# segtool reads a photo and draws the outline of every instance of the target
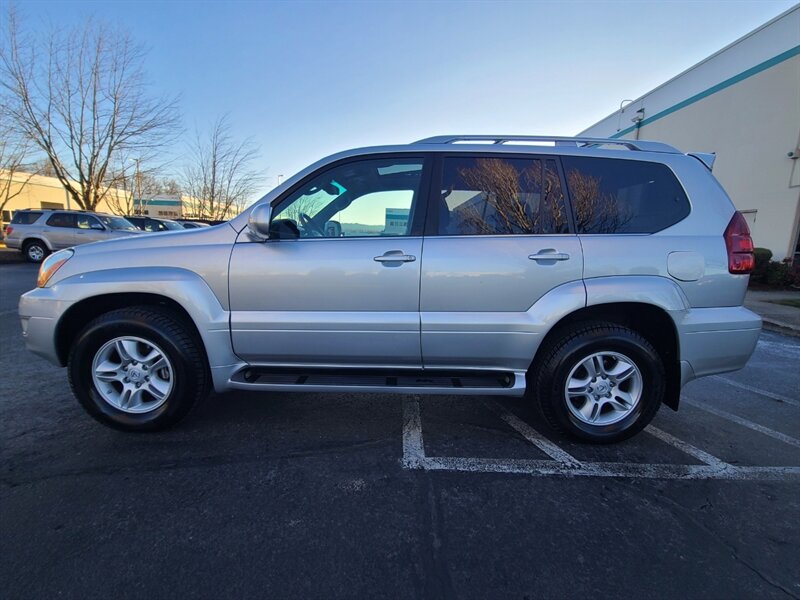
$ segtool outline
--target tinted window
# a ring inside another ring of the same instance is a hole
[[[415,158],[408,159],[394,158],[356,161],[337,166],[314,178],[279,204],[274,213],[273,226],[278,231],[284,231],[287,237],[311,238],[318,237],[410,236],[414,208],[423,172],[423,160]]]
[[[439,211],[439,235],[483,235],[548,234],[566,233],[569,229],[560,177],[554,161],[535,158],[489,158],[453,157],[444,160]]]
[[[96,229],[101,230],[104,228],[102,226],[96,218],[90,215],[77,215],[77,227],[81,229]]]
[[[56,227],[77,228],[77,220],[75,214],[67,213],[55,213],[47,219],[46,225]]]
[[[562,160],[579,233],[652,233],[665,229],[689,215],[690,207],[687,197],[671,170],[663,164],[637,161],[563,156]]]
[[[161,231],[164,229],[160,222],[154,219],[146,218],[144,225],[144,230],[150,232],[156,232]]]
[[[16,212],[11,220],[11,224],[32,224],[43,214],[40,212]]]
[[[133,231],[138,230],[128,219],[116,216],[98,215],[98,219],[108,228],[114,230]]]

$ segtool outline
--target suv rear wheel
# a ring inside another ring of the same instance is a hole
[[[665,393],[665,370],[658,352],[645,338],[627,327],[607,322],[586,322],[567,328],[544,348],[532,372],[532,389],[545,420],[555,429],[581,439],[597,443],[609,443],[629,438],[640,431],[652,420],[659,408]]]
[[[80,333],[71,350],[68,361],[69,381],[74,393],[86,411],[102,424],[129,431],[153,431],[171,426],[187,415],[194,405],[207,394],[209,377],[201,342],[175,314],[159,307],[146,306],[114,310],[95,319]]]
[[[38,240],[29,240],[31,241],[26,241],[23,247],[23,253],[27,261],[33,263],[41,263],[50,252],[46,245],[42,242]]]

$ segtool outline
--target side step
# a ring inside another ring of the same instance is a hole
[[[229,384],[231,388],[257,390],[316,392],[333,391],[370,392],[414,394],[491,395],[505,395],[522,396],[525,391],[525,372],[475,370],[407,369],[388,370],[384,369],[306,368],[254,367],[241,369],[231,377]]]

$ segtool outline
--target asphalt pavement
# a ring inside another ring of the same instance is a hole
[[[389,395],[238,393],[212,396],[175,430],[153,434],[127,434],[107,429],[87,417],[69,392],[65,372],[24,351],[16,310],[18,295],[35,285],[35,266],[5,263],[0,272],[0,598],[211,598],[234,597],[307,598],[799,598],[800,582],[800,339],[765,331],[746,370],[690,383],[678,414],[662,407],[651,428],[626,443],[605,447],[583,445],[552,435],[523,400],[447,396],[434,398]]]

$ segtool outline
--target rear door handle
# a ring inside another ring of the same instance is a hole
[[[382,255],[374,257],[374,261],[383,263],[394,262],[413,262],[416,260],[416,256],[404,254],[402,251],[389,251]]]
[[[546,249],[534,254],[529,255],[528,258],[535,261],[544,261],[548,260],[553,261],[563,261],[571,259],[569,253],[561,253],[551,249]]]

